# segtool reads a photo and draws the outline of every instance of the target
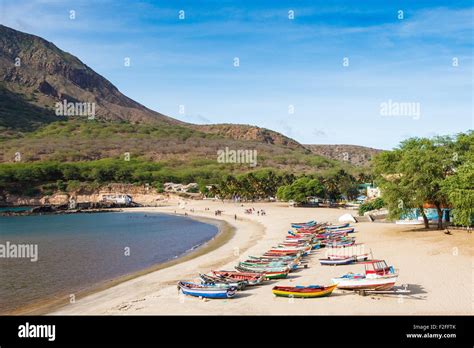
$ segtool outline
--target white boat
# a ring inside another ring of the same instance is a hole
[[[333,255],[329,254],[327,255],[327,259],[335,260],[340,259],[344,259],[350,257],[354,258],[354,261],[359,262],[365,261],[368,260],[369,255],[367,252],[366,254],[362,254],[348,255],[348,256],[341,254],[343,255],[336,255],[338,254]]]
[[[351,263],[355,262],[355,258],[352,256],[348,256],[350,257],[335,257],[331,258],[329,257],[325,259],[319,259],[321,265],[342,265],[353,264]]]
[[[420,225],[424,224],[424,222],[419,220],[398,220],[394,223],[400,225]]]
[[[338,278],[333,278],[332,282],[336,284],[338,289],[355,290],[361,289],[378,290],[390,290],[395,284],[399,275],[394,268],[387,265],[385,261],[381,260],[373,260],[365,263],[365,274],[359,274],[349,273]]]

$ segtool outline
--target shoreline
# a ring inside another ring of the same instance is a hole
[[[176,289],[176,282],[180,280],[196,281],[200,272],[208,272],[214,269],[231,270],[237,262],[251,255],[260,255],[283,239],[291,222],[312,220],[336,222],[341,215],[352,212],[346,209],[324,208],[300,209],[277,203],[240,203],[209,201],[182,201],[166,207],[139,209],[154,212],[177,212],[191,216],[211,217],[216,209],[224,211],[217,219],[226,221],[236,227],[236,232],[229,242],[207,254],[186,262],[136,278],[85,298],[50,314],[55,315],[346,315],[463,315],[472,314],[472,273],[471,255],[474,249],[472,234],[462,231],[453,231],[452,235],[447,235],[440,231],[425,231],[387,223],[360,222],[355,224],[357,242],[365,245],[367,252],[372,251],[374,258],[385,260],[401,271],[396,286],[402,288],[406,284],[411,293],[407,296],[360,296],[352,292],[336,290],[330,297],[290,301],[284,298],[275,298],[270,290],[274,285],[289,286],[316,284],[328,286],[333,278],[349,272],[359,273],[364,265],[321,266],[319,260],[325,253],[324,249],[313,252],[306,258],[308,267],[294,272],[285,279],[269,281],[263,285],[246,289],[230,300],[213,300],[205,301],[195,297],[180,296]],[[266,215],[244,214],[244,209],[265,209]],[[238,220],[234,222],[234,214],[238,215]]]
[[[217,234],[212,238],[199,246],[195,249],[186,252],[180,256],[135,272],[134,272],[103,281],[86,289],[80,291],[75,294],[76,301],[99,292],[103,291],[120,284],[159,270],[171,267],[180,263],[188,261],[213,251],[226,243],[232,238],[236,230],[225,221],[204,217],[170,213],[161,213],[163,214],[190,218],[197,221],[212,225],[218,228]],[[38,301],[34,303],[2,313],[0,315],[44,315],[59,309],[69,304],[68,298],[70,293],[54,296],[61,298],[56,299],[50,298]],[[122,208],[117,208],[118,210],[107,211],[109,212],[124,212]],[[137,208],[132,208],[131,213]]]
[[[143,208],[133,208],[133,211],[186,215],[192,219],[207,218],[228,223],[235,231],[228,241],[213,250],[183,262],[136,277],[81,298],[74,303],[50,310],[47,315],[349,315],[472,315],[472,274],[472,256],[474,249],[472,235],[464,231],[453,231],[449,236],[438,230],[433,231],[396,224],[364,222],[354,223],[356,241],[366,246],[366,252],[372,251],[374,258],[385,260],[401,271],[396,286],[402,289],[406,284],[411,292],[409,296],[360,296],[352,292],[337,290],[330,296],[318,299],[289,301],[283,298],[275,298],[271,292],[273,285],[290,286],[314,284],[328,285],[334,277],[350,272],[359,273],[363,267],[357,264],[337,267],[321,266],[319,260],[325,253],[324,249],[313,252],[306,258],[308,267],[294,272],[285,279],[270,281],[263,285],[249,288],[239,293],[231,300],[214,300],[206,301],[193,297],[177,295],[176,284],[179,280],[197,281],[199,273],[206,273],[214,269],[231,270],[239,260],[243,260],[250,255],[260,255],[283,239],[291,222],[312,220],[336,222],[339,216],[351,212],[345,209],[325,208],[302,209],[289,207],[278,203],[240,203],[209,201],[181,201],[166,206]],[[265,209],[267,215],[244,214],[244,208]],[[214,210],[223,210],[222,216],[214,216]],[[234,221],[234,213],[239,218]]]

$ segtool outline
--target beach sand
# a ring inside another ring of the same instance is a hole
[[[364,265],[332,266],[321,266],[318,259],[325,256],[325,248],[305,258],[309,261],[309,267],[290,274],[287,279],[267,282],[261,286],[248,288],[231,299],[223,300],[204,300],[194,297],[179,295],[176,284],[178,280],[197,280],[198,273],[218,269],[232,270],[237,261],[249,255],[259,255],[285,238],[291,223],[311,220],[336,222],[339,215],[356,212],[342,209],[316,208],[292,208],[280,203],[243,203],[244,207],[237,203],[191,200],[171,203],[168,207],[132,209],[136,211],[187,214],[192,217],[218,218],[227,222],[235,231],[228,241],[209,252],[156,271],[134,278],[82,298],[50,313],[54,315],[267,315],[346,315],[401,315],[418,314],[473,315],[473,236],[465,231],[453,231],[451,236],[439,231],[423,231],[418,227],[366,222],[353,224],[356,228],[356,242],[364,244],[366,252],[372,251],[374,258],[384,259],[400,271],[397,286],[405,284],[412,293],[408,296],[361,296],[351,292],[335,290],[330,297],[311,299],[291,299],[274,297],[270,289],[275,285],[331,285],[331,278],[351,271],[361,272]],[[244,214],[244,208],[265,209],[267,215],[261,216]],[[222,216],[215,217],[213,212],[218,209],[223,210]],[[235,213],[239,219],[234,220]]]

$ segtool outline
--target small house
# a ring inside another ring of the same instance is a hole
[[[130,205],[132,202],[132,197],[128,195],[124,194],[105,194],[103,195],[102,196],[102,202],[107,202],[111,203],[118,204]]]

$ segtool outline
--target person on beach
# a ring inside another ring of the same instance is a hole
[[[234,218],[234,220],[237,220],[237,215],[235,213]]]

